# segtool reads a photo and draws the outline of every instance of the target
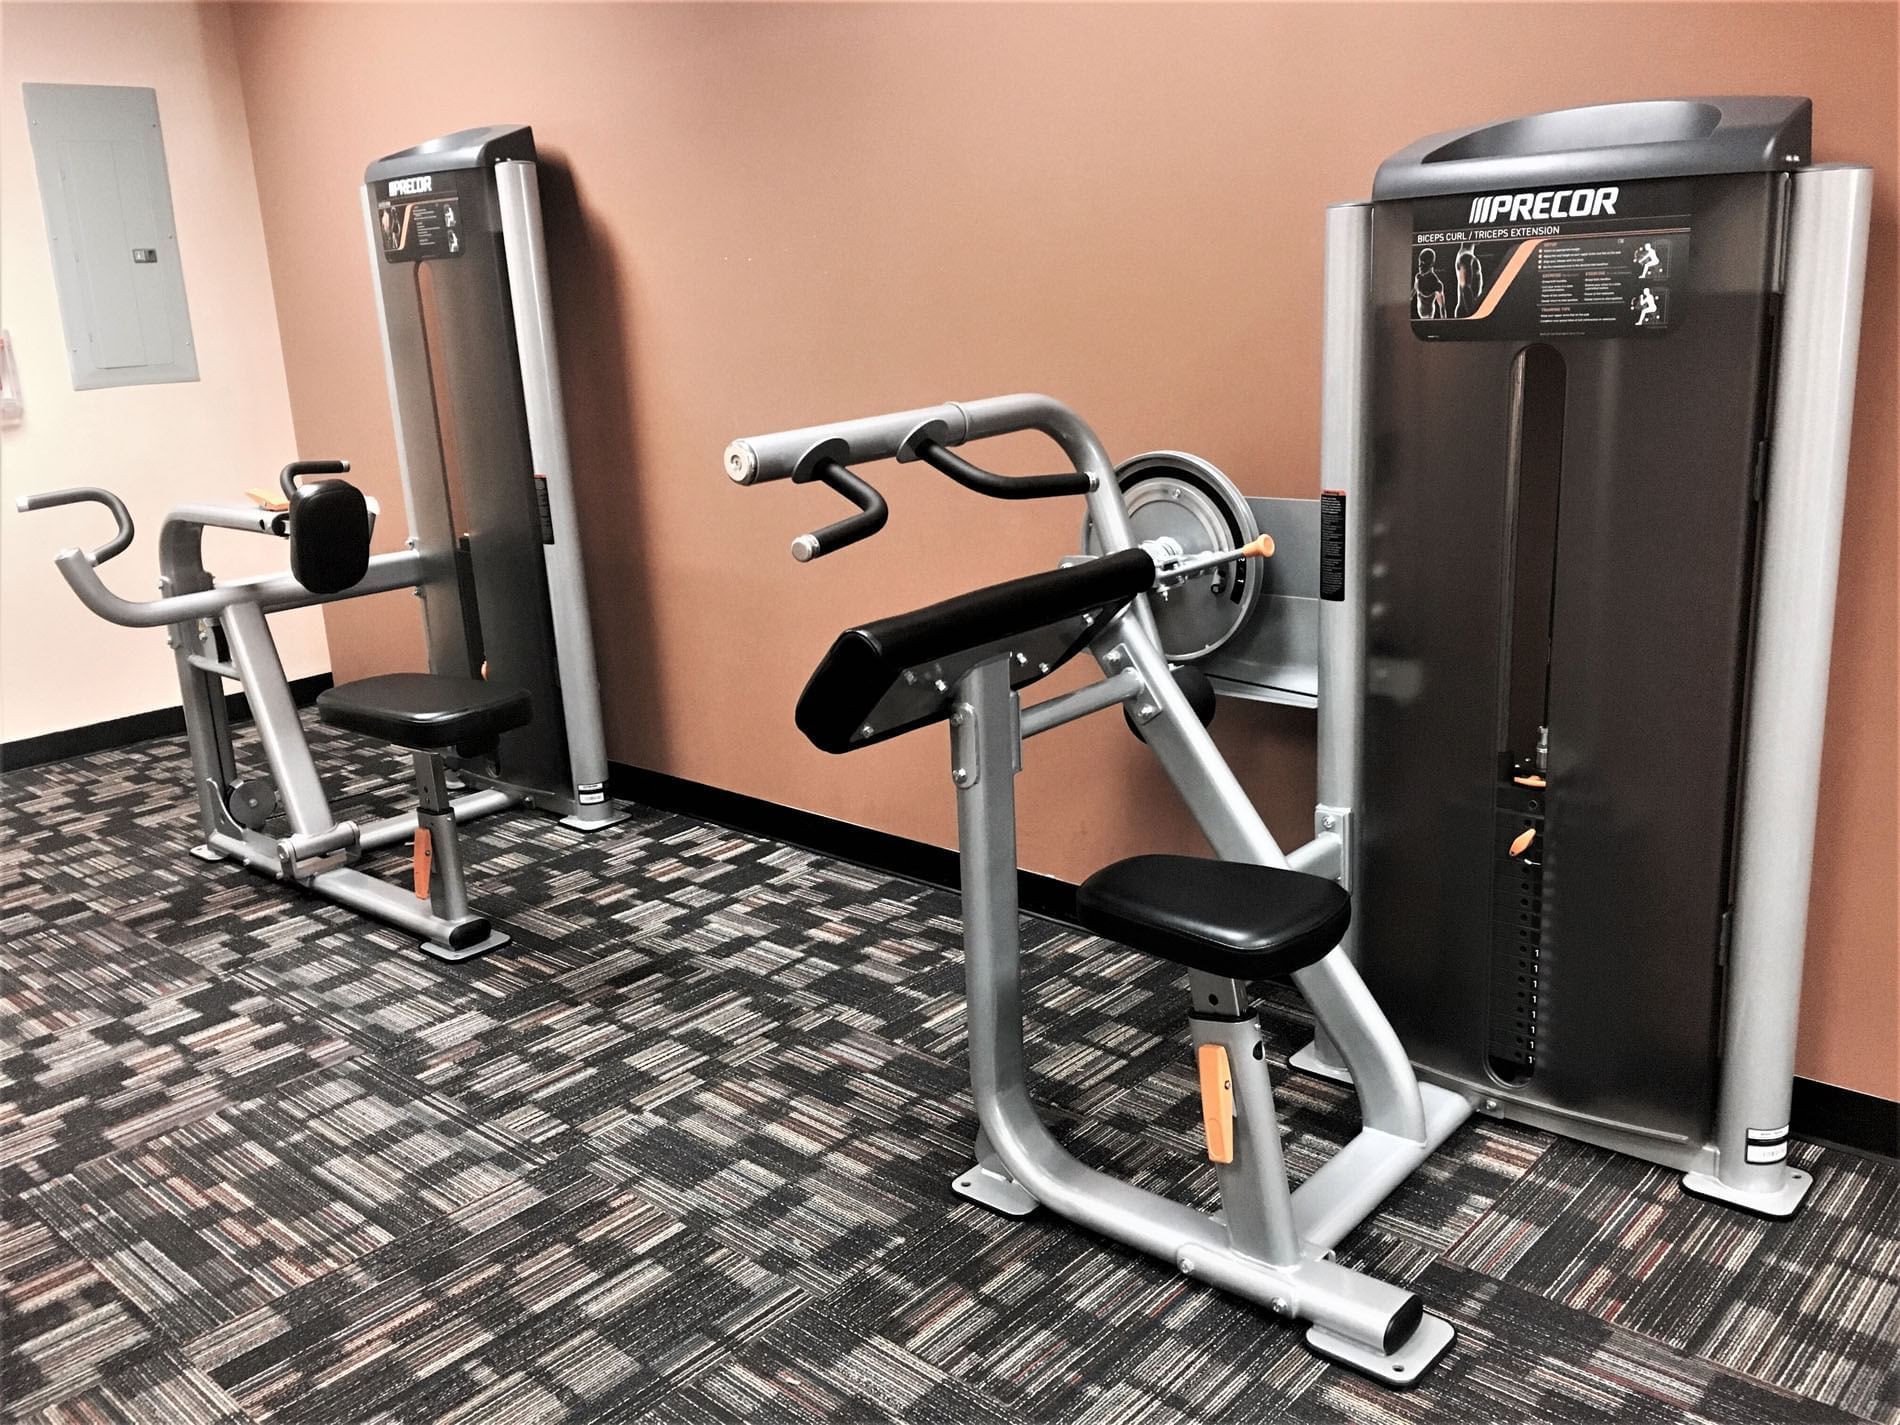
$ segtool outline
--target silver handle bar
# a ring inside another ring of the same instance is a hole
[[[916,460],[916,445],[926,440],[948,448],[983,438],[1022,431],[1037,431],[1052,437],[1078,470],[1097,482],[1112,481],[1112,465],[1094,432],[1067,406],[1047,396],[1026,393],[934,406],[819,425],[734,440],[725,451],[726,474],[739,485],[752,485],[780,479],[808,480],[821,460],[830,459],[848,465],[885,459]]]
[[[81,502],[98,503],[112,511],[118,526],[112,538],[90,551],[74,547],[61,550],[53,562],[79,599],[91,612],[108,621],[125,627],[158,627],[218,615],[237,601],[254,601],[269,612],[411,587],[422,580],[422,556],[412,549],[371,557],[365,578],[340,595],[314,595],[289,574],[259,576],[193,592],[146,601],[128,600],[113,593],[100,578],[95,567],[122,553],[134,540],[134,522],[122,499],[98,487],[80,487],[19,497],[15,508],[24,513]],[[168,535],[172,526],[215,526],[281,535],[272,513],[233,506],[186,506],[167,515]],[[374,502],[369,502],[373,530],[375,515]]]

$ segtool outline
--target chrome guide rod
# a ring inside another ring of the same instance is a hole
[[[554,540],[543,545],[570,772],[578,811],[565,822],[589,828],[625,818],[605,797],[608,775],[596,658],[587,607],[587,587],[565,419],[536,164],[507,159],[494,167],[533,474],[544,490]]]
[[[1808,1188],[1807,1175],[1788,1165],[1790,1107],[1812,867],[1873,182],[1871,169],[1824,165],[1795,173],[1762,532],[1753,673],[1750,682],[1733,926],[1716,1131],[1717,1172],[1685,1175],[1690,1190],[1778,1216],[1791,1214]]]

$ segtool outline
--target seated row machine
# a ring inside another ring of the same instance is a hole
[[[88,609],[128,628],[168,626],[178,666],[203,839],[192,851],[201,860],[233,859],[415,934],[438,959],[461,960],[507,943],[508,937],[469,908],[456,822],[521,802],[516,792],[494,787],[451,797],[448,752],[472,761],[492,753],[500,736],[529,722],[532,710],[527,692],[473,678],[431,673],[386,674],[331,687],[317,697],[318,712],[329,724],[399,746],[413,753],[418,810],[365,825],[333,817],[265,616],[272,612],[402,588],[418,582],[417,552],[371,556],[375,506],[340,477],[300,484],[301,477],[347,473],[346,461],[291,463],[281,474],[283,509],[194,504],[171,511],[160,534],[163,598],[145,602],[123,600],[106,588],[96,569],[128,548],[136,530],[120,498],[99,488],[68,489],[20,499],[22,512],[81,502],[105,505],[118,520],[114,537],[92,550],[68,548],[55,564]],[[290,574],[217,582],[204,568],[200,546],[207,526],[282,536],[289,544]],[[269,777],[240,777],[221,684],[237,682],[247,695]],[[414,888],[396,887],[351,865],[364,852],[412,840]],[[266,833],[280,809],[289,826],[283,836]]]
[[[970,488],[1002,499],[1084,495],[1103,555],[845,631],[834,643],[798,701],[797,726],[823,751],[846,752],[931,724],[949,722],[958,813],[972,1089],[979,1123],[973,1165],[954,1180],[957,1192],[1002,1213],[1025,1215],[1040,1205],[1308,1326],[1312,1349],[1393,1385],[1408,1385],[1445,1352],[1456,1333],[1414,1294],[1335,1263],[1336,1244],[1473,1112],[1470,1098],[1417,1081],[1400,1042],[1339,945],[1352,911],[1325,842],[1284,855],[1226,765],[1157,643],[1148,595],[1264,546],[1183,557],[1160,541],[1134,546],[1115,471],[1095,434],[1070,410],[1047,397],[1020,395],[942,406],[740,440],[726,450],[726,472],[738,483],[821,480],[860,506],[858,514],[795,541],[794,556],[815,559],[875,532],[885,521],[884,501],[849,466],[887,458],[924,461]],[[1216,1163],[1222,1212],[1210,1216],[1083,1165],[1042,1124],[1029,1094],[1022,1026],[1014,780],[1026,739],[1109,707],[1122,707],[1161,762],[1220,859],[1142,855],[1101,869],[1082,886],[1077,907],[1085,926],[1186,971],[1209,1157]],[[1289,975],[1353,1069],[1365,1127],[1295,1191],[1289,1188],[1250,979]],[[1053,476],[1002,477],[964,462],[949,447],[1023,430],[1052,437],[1074,468]],[[1026,707],[1018,694],[1087,649],[1102,669],[1101,681]]]

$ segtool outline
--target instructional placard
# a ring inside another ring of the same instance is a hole
[[[1689,184],[1680,180],[1460,195],[1415,201],[1408,302],[1414,334],[1426,340],[1522,340],[1543,337],[1653,337],[1667,333],[1683,319],[1682,295],[1690,252]]]
[[[384,259],[390,262],[411,262],[459,257],[465,240],[453,173],[435,173],[385,180],[377,184],[378,220]]]

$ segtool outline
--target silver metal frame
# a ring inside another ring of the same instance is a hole
[[[202,840],[190,853],[202,860],[232,859],[261,874],[299,885],[416,936],[431,955],[458,961],[508,942],[468,908],[455,825],[520,802],[519,794],[490,788],[364,825],[336,820],[330,808],[267,622],[269,613],[415,586],[424,576],[423,558],[413,551],[372,557],[366,577],[340,595],[314,595],[288,574],[218,582],[202,564],[202,533],[207,526],[282,535],[282,516],[243,505],[191,505],[170,512],[159,539],[161,598],[142,602],[122,599],[105,586],[95,567],[95,555],[75,548],[60,551],[54,563],[84,605],[102,618],[127,627],[167,627],[179,679]],[[239,776],[225,701],[225,682],[239,683],[247,697],[272,781],[290,830],[276,839],[237,822],[228,805]],[[432,830],[437,861],[429,902],[351,866],[363,853],[412,839],[419,819]],[[422,754],[439,785],[445,773],[439,755]],[[122,517],[120,549],[131,540],[130,517]]]
[[[1334,1263],[1334,1247],[1470,1115],[1471,1098],[1418,1081],[1403,1049],[1348,957],[1337,948],[1292,977],[1355,1077],[1364,1127],[1335,1157],[1291,1191],[1282,1160],[1271,1085],[1245,984],[1198,971],[1189,973],[1193,1040],[1226,1048],[1237,1110],[1234,1161],[1218,1167],[1222,1212],[1207,1215],[1085,1166],[1063,1149],[1041,1121],[1029,1092],[1023,1039],[1014,785],[1024,739],[1108,707],[1153,709],[1141,731],[1219,857],[1270,866],[1296,864],[1337,873],[1340,835],[1331,831],[1290,858],[1279,848],[1172,676],[1145,595],[1107,624],[1091,646],[1104,680],[1023,710],[1011,687],[1008,651],[975,667],[957,682],[951,722],[964,910],[971,1083],[979,1123],[974,1164],[953,1183],[958,1193],[1001,1211],[1020,1215],[1039,1205],[1290,1318],[1307,1321],[1309,1346],[1391,1384],[1409,1383],[1442,1354],[1455,1335],[1448,1322],[1418,1310],[1413,1294]],[[741,484],[794,477],[826,457],[850,463],[905,456],[920,437],[947,445],[1015,431],[1038,431],[1054,439],[1077,470],[1091,476],[1090,523],[1106,553],[1134,543],[1111,463],[1092,431],[1064,406],[1044,396],[1021,395],[931,408],[737,441],[727,449],[726,469]]]
[[[609,771],[569,446],[566,434],[551,290],[535,163],[506,159],[493,165],[513,334],[531,459],[546,491],[554,543],[542,545],[567,751],[567,787],[557,804],[546,787],[534,794],[535,802],[561,814],[563,825],[592,832],[625,820],[629,814],[606,796]],[[420,320],[392,322],[384,282],[372,281],[411,547],[432,551],[453,549],[455,530],[450,529],[435,388],[427,379],[403,382],[403,369],[427,371],[431,361]],[[423,600],[431,668],[460,673],[464,655],[451,620],[430,621],[427,596]],[[379,274],[384,260],[372,186],[363,186],[361,199],[372,274]],[[421,592],[443,588],[445,598],[460,599],[453,578],[418,580]],[[526,796],[526,788],[489,778],[498,787]],[[400,300],[420,304],[419,290],[408,290]]]
[[[495,165],[503,241],[530,447],[536,474],[545,482],[554,539],[543,547],[571,778],[577,810],[562,820],[575,829],[594,830],[626,819],[628,813],[607,800],[608,761],[605,750],[597,669],[587,606],[587,590],[566,430],[536,164],[512,159]]]
[[[1787,1164],[1789,1112],[1847,464],[1870,210],[1871,172],[1863,167],[1823,166],[1796,171],[1787,254],[1746,733],[1733,938],[1724,993],[1724,1041],[1715,1121],[1706,1142],[1694,1142],[1518,1100],[1502,1085],[1424,1073],[1446,1087],[1481,1098],[1483,1110],[1682,1170],[1687,1190],[1775,1217],[1795,1212],[1809,1185],[1808,1175]],[[1318,827],[1333,837],[1348,885],[1355,861],[1352,827],[1363,757],[1365,501],[1362,497],[1370,425],[1370,268],[1372,205],[1352,202],[1329,209],[1327,218],[1322,487],[1348,494],[1346,600],[1321,604]],[[1316,1074],[1351,1081],[1356,1071],[1323,1027],[1292,1062]]]
[[[1789,1121],[1845,496],[1874,175],[1864,167],[1824,166],[1795,173],[1761,548],[1753,667],[1750,678],[1733,929],[1727,978],[1724,1038],[1712,1167],[1689,1172],[1683,1181],[1689,1190],[1779,1217],[1793,1213],[1809,1186],[1809,1175],[1788,1165]]]

